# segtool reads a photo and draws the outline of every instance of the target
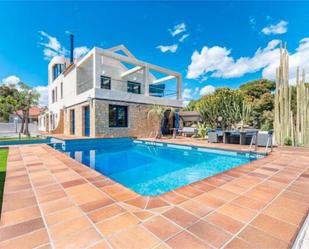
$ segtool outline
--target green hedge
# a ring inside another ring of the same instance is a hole
[[[3,195],[4,185],[6,173],[6,169],[8,153],[8,149],[0,149],[0,215],[1,213],[2,207]]]

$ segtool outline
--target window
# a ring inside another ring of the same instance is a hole
[[[53,67],[53,80],[55,80],[65,69],[65,65],[63,64],[55,64]]]
[[[127,127],[128,125],[128,108],[127,106],[109,105],[109,127]]]
[[[55,92],[56,91],[52,90],[52,103],[56,102],[55,101]]]
[[[141,83],[129,81],[127,83],[127,91],[131,93],[140,94],[141,92]]]
[[[111,89],[111,78],[106,76],[101,76],[101,83],[100,87],[103,89]]]
[[[57,97],[58,90],[56,86],[55,88],[55,101],[56,103],[58,99],[58,95]]]
[[[75,110],[73,109],[71,110],[70,111],[70,124],[71,122],[70,129],[70,134],[73,135],[75,134]]]
[[[63,82],[61,82],[60,87],[60,98],[63,99]]]

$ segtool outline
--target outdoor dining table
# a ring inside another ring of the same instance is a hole
[[[246,134],[249,132],[245,131],[240,131],[238,132],[240,137],[239,142],[240,145],[246,145]],[[227,144],[229,143],[229,139],[228,138],[230,134],[231,136],[231,133],[236,133],[233,131],[224,131],[223,134],[223,143]]]

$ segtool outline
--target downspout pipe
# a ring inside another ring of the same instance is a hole
[[[74,62],[74,35],[72,34],[70,34],[70,64],[73,64]]]

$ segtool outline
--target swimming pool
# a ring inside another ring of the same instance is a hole
[[[54,145],[55,148],[66,153],[71,157],[77,160],[119,183],[142,195],[151,196],[156,196],[180,187],[200,180],[246,163],[247,163],[262,156],[258,154],[251,154],[242,152],[213,149],[172,144],[147,142],[125,138],[120,138],[116,139],[99,139],[75,140],[65,141],[63,145]]]

